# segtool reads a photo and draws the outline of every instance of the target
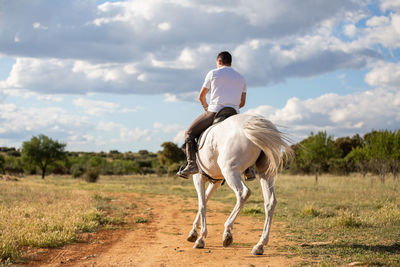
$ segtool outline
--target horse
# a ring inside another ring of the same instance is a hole
[[[246,202],[252,193],[243,181],[241,175],[245,169],[255,164],[258,173],[264,200],[265,216],[266,216],[262,235],[259,241],[253,248],[251,254],[256,255],[263,255],[264,247],[268,243],[272,217],[277,202],[274,191],[274,179],[283,160],[283,156],[291,156],[293,152],[288,144],[290,140],[283,133],[279,131],[273,123],[261,116],[245,114],[239,114],[230,117],[221,122],[210,127],[203,133],[198,142],[197,163],[202,172],[193,174],[193,182],[197,192],[199,208],[191,230],[186,240],[195,243],[193,248],[204,248],[207,235],[206,212],[206,203],[225,179],[228,186],[236,193],[236,203],[234,208],[224,225],[223,246],[227,247],[233,242],[232,231],[234,222]],[[211,181],[205,191],[205,183],[212,177]],[[197,229],[201,220],[201,226],[200,235],[198,235]]]

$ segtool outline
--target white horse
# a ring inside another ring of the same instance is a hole
[[[252,249],[252,255],[261,255],[264,251],[264,247],[268,242],[271,222],[275,206],[277,202],[274,193],[274,178],[282,162],[283,154],[291,155],[291,149],[287,143],[288,139],[269,121],[262,117],[244,114],[240,114],[228,118],[224,121],[213,126],[206,130],[200,139],[197,157],[197,164],[208,175],[219,180],[214,183],[210,183],[205,191],[206,176],[199,174],[193,174],[193,181],[198,195],[199,209],[192,229],[189,233],[187,240],[195,243],[194,248],[204,248],[205,244],[204,240],[207,236],[206,213],[206,203],[225,178],[227,184],[235,193],[237,200],[236,204],[225,224],[225,228],[223,236],[223,246],[229,246],[233,240],[231,232],[235,220],[251,193],[250,189],[243,183],[241,175],[244,170],[255,163],[259,174],[264,200],[265,214],[266,218],[262,235],[259,241]],[[200,235],[198,237],[197,228],[201,220],[201,228]]]

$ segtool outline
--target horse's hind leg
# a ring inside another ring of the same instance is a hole
[[[234,222],[242,208],[244,204],[250,196],[251,192],[249,188],[243,183],[240,172],[232,171],[222,171],[227,183],[232,189],[235,193],[237,201],[235,206],[229,217],[225,223],[225,228],[223,236],[223,246],[228,247],[233,241],[231,231],[233,227]]]
[[[274,177],[268,177],[264,174],[265,175],[261,175],[260,179],[264,200],[265,215],[266,217],[262,235],[258,243],[253,247],[252,252],[253,255],[262,255],[264,251],[264,246],[268,244],[271,224],[273,213],[277,202],[275,197],[274,188]]]
[[[196,216],[196,217],[193,223],[193,226],[187,238],[188,241],[191,242],[195,242],[197,239],[198,235],[197,230],[196,230],[199,224],[201,215],[201,211],[199,209]],[[206,202],[206,204],[213,194],[221,184],[223,180],[213,183],[209,183],[208,187],[205,194]]]
[[[200,235],[196,241],[194,246],[192,247],[197,248],[204,248],[205,244],[204,239],[205,239],[207,235],[206,214],[206,208],[205,187],[205,179],[202,175],[198,174],[194,174],[196,175],[193,175],[193,181],[198,195],[199,213],[200,213],[201,227]]]

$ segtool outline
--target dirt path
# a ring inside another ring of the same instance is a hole
[[[191,228],[195,215],[194,211],[197,207],[197,201],[192,199],[182,199],[177,197],[155,196],[127,194],[118,195],[126,201],[133,201],[146,207],[141,211],[150,218],[149,223],[129,223],[134,226],[132,230],[104,230],[95,234],[87,234],[81,243],[66,246],[60,249],[44,250],[36,256],[34,261],[30,262],[28,266],[180,266],[289,266],[298,264],[302,259],[281,251],[277,248],[290,244],[281,235],[282,225],[273,222],[269,245],[265,249],[264,256],[254,256],[250,253],[252,248],[256,243],[262,231],[263,222],[255,218],[241,215],[237,219],[233,233],[233,245],[225,249],[222,245],[223,224],[229,215],[225,211],[230,210],[230,206],[210,201],[207,220],[208,226],[208,235],[205,249],[192,249],[193,243],[187,242],[186,237]],[[136,216],[132,214],[131,219]]]

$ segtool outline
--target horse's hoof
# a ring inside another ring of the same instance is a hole
[[[204,240],[200,239],[196,241],[194,246],[192,247],[195,248],[200,249],[204,248],[205,244]]]
[[[187,236],[187,241],[191,242],[195,242],[197,239],[198,235],[197,231],[193,229],[193,230],[190,231],[188,237]]]
[[[225,232],[223,236],[223,246],[226,247],[230,246],[232,244],[233,240],[232,234],[229,232]]]
[[[262,245],[257,245],[255,246],[254,246],[251,253],[254,255],[263,255],[264,249]]]

